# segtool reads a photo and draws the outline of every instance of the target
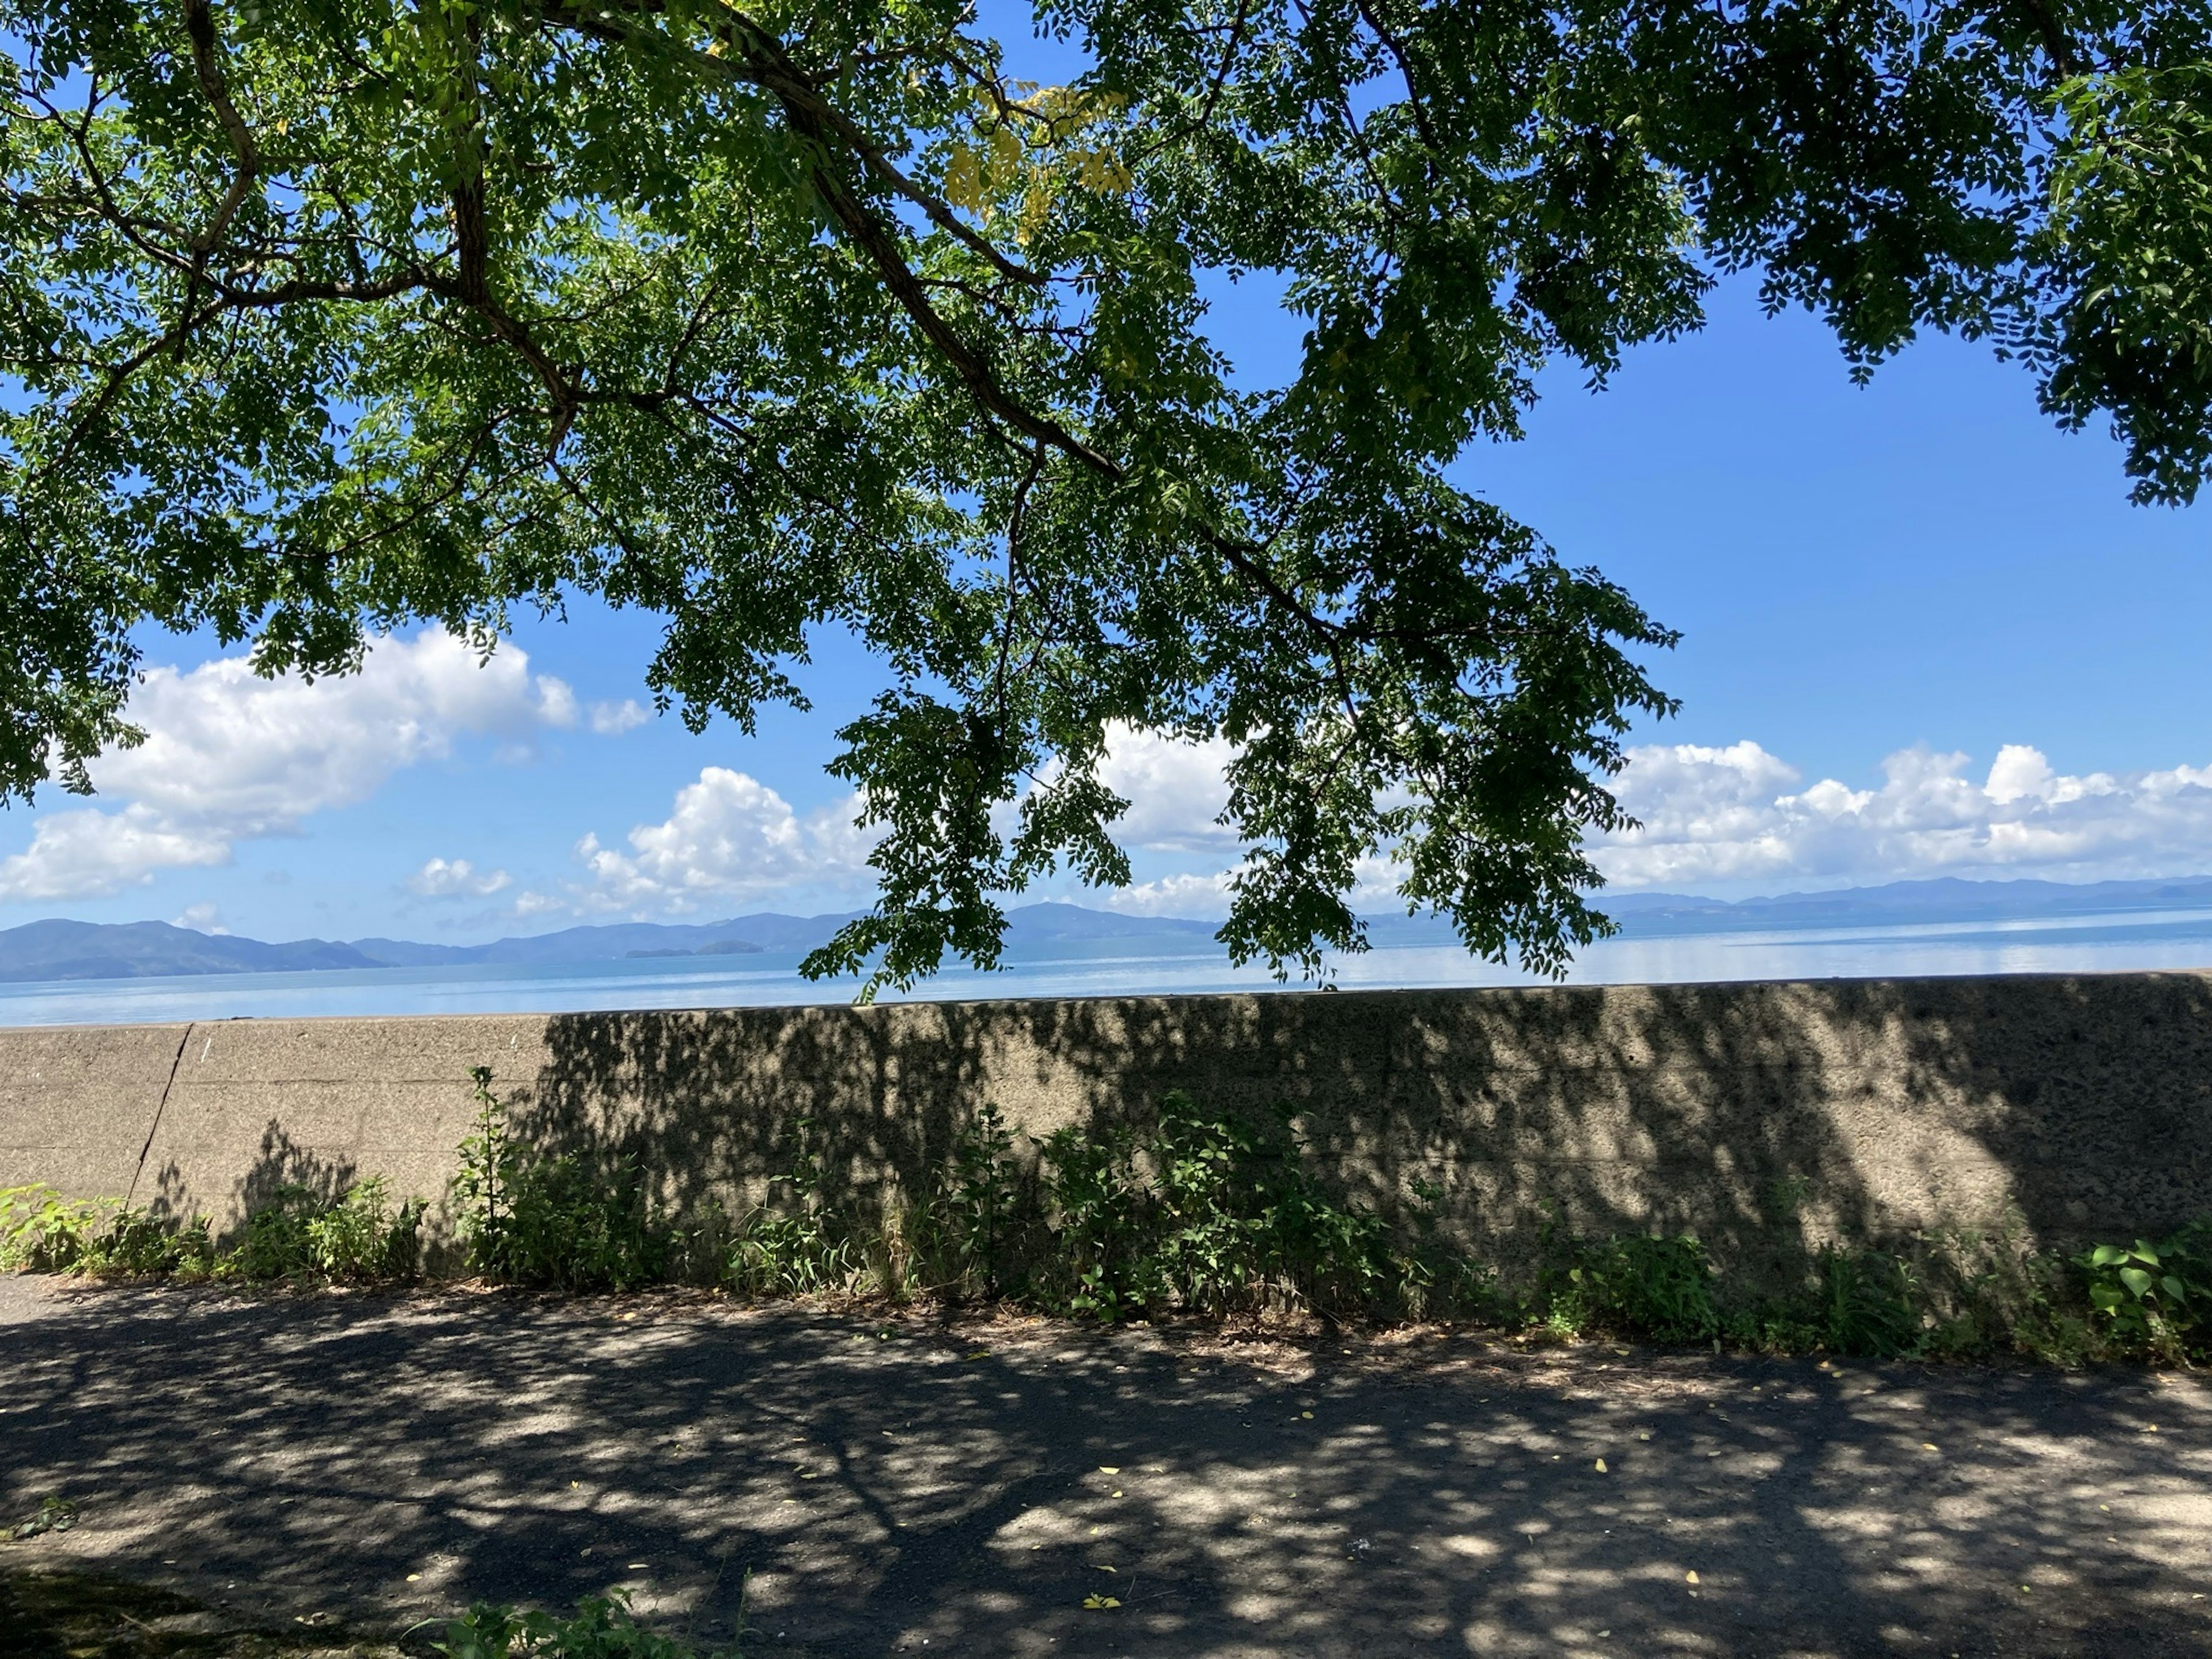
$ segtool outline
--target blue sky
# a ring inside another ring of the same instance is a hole
[[[1637,351],[1603,393],[1556,375],[1520,444],[1471,453],[1459,477],[1538,527],[1569,560],[1601,568],[1686,637],[1656,675],[1685,704],[1680,717],[1646,732],[1622,789],[1648,829],[1600,855],[1622,884],[1736,894],[1946,873],[2081,878],[2212,871],[2212,765],[2204,638],[2212,599],[2207,513],[2130,507],[2116,448],[2104,434],[2061,434],[2037,411],[2027,377],[1972,344],[1928,340],[1857,388],[1817,321],[1760,316],[1747,284],[1719,288],[1704,333]],[[151,638],[143,709],[157,742],[100,769],[104,793],[90,803],[55,793],[0,814],[0,927],[45,915],[186,921],[256,935],[472,939],[604,919],[851,908],[864,901],[863,848],[844,823],[842,787],[820,772],[835,726],[874,689],[864,659],[826,641],[812,679],[814,715],[769,714],[757,738],[641,715],[653,619],[580,604],[566,623],[531,623],[483,675],[437,641],[397,641],[358,684],[266,688],[216,664],[205,642]],[[1232,857],[1201,811],[1219,758],[1132,740],[1116,755],[1141,884],[1129,906],[1206,915]],[[1265,371],[1285,333],[1249,301],[1225,309],[1216,337]]]

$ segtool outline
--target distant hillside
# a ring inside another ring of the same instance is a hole
[[[106,979],[258,972],[771,955],[791,957],[824,943],[850,916],[762,913],[699,924],[623,923],[582,927],[471,945],[435,945],[377,938],[338,943],[313,939],[276,944],[149,922],[118,925],[47,920],[0,932],[0,981]],[[1669,893],[1598,894],[1597,902],[1631,936],[1656,937],[1726,932],[1796,931],[2212,909],[2212,878],[2074,884],[2039,881],[1979,882],[1949,878],[1731,901]],[[1008,955],[1079,956],[1121,949],[1173,957],[1213,951],[1214,921],[1128,915],[1064,903],[1040,903],[1009,911]],[[1368,919],[1374,945],[1452,946],[1453,930],[1442,920],[1395,915]]]
[[[1652,935],[2039,919],[2148,911],[2212,909],[2212,878],[2069,884],[2036,880],[1988,881],[1943,878],[1729,901],[1668,893],[1598,894],[1596,902],[1632,935]]]
[[[377,960],[352,945],[315,939],[273,944],[228,935],[210,935],[155,921],[110,926],[51,919],[0,932],[0,981],[116,979],[167,975],[371,968]]]
[[[272,971],[489,964],[537,965],[573,962],[799,954],[823,944],[849,919],[851,913],[807,917],[763,913],[701,924],[625,923],[582,927],[471,945],[450,945],[378,938],[340,943],[313,939],[276,945],[228,935],[210,935],[163,923],[97,924],[54,920],[0,931],[0,981],[107,979]],[[1009,950],[1125,941],[1152,948],[1200,947],[1209,944],[1216,924],[1177,919],[1133,917],[1054,902],[1017,908],[1009,914]]]

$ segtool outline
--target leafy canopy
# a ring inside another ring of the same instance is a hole
[[[586,592],[667,618],[648,683],[695,726],[803,696],[810,635],[848,629],[886,664],[885,685],[834,761],[878,830],[879,903],[811,963],[906,984],[951,954],[995,959],[1003,896],[1058,867],[1109,885],[1129,878],[1098,763],[1121,727],[1233,744],[1227,822],[1247,848],[1223,938],[1236,957],[1305,967],[1361,939],[1346,896],[1381,867],[1484,954],[1554,969],[1603,927],[1583,838],[1623,821],[1607,786],[1631,721],[1671,708],[1641,663],[1673,637],[1597,573],[1565,567],[1532,531],[1443,477],[1470,442],[1515,437],[1540,366],[1565,357],[1601,380],[1626,345],[1693,329],[1715,271],[1756,268],[1770,305],[1816,308],[1863,371],[1929,326],[1984,337],[2028,362],[2062,422],[2111,420],[2144,500],[2186,501],[2212,467],[2212,15],[2200,4],[2090,0],[1041,0],[1034,21],[1092,65],[1073,86],[1027,86],[959,0],[3,0],[13,88],[0,217],[1,796],[87,784],[86,761],[131,735],[125,700],[147,624],[251,641],[264,672],[344,672],[372,633],[429,618],[489,645],[517,611]],[[1281,283],[1306,331],[1296,378],[1269,390],[1240,385],[1204,332],[1208,296],[1249,272]]]

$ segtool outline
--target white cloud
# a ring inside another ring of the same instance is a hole
[[[510,878],[504,869],[478,873],[468,860],[447,860],[436,856],[428,860],[408,881],[409,889],[423,897],[486,896],[501,890],[510,884]]]
[[[125,802],[119,809],[80,808],[40,817],[28,848],[0,862],[0,901],[57,900],[108,895],[148,880],[160,869],[225,864],[239,840],[291,833],[307,815],[366,800],[398,769],[447,755],[461,735],[523,737],[544,726],[573,726],[580,718],[575,697],[562,681],[529,672],[526,653],[508,646],[483,661],[471,647],[437,629],[410,640],[384,639],[372,647],[359,674],[307,682],[295,676],[261,679],[244,658],[222,658],[187,672],[162,666],[148,671],[127,711],[148,735],[139,748],[106,753],[90,769],[100,795]]]
[[[0,901],[44,902],[112,894],[160,869],[222,865],[230,859],[230,840],[215,832],[170,826],[154,810],[134,804],[115,813],[82,808],[44,816],[37,822],[30,847],[0,861]]]
[[[589,873],[589,884],[574,893],[576,908],[640,913],[689,913],[708,900],[757,899],[789,893],[853,890],[862,882],[872,838],[854,826],[858,801],[850,798],[802,818],[778,793],[745,774],[711,765],[677,793],[670,817],[658,824],[640,824],[627,833],[628,851],[606,847],[589,833],[575,847]]]
[[[1615,793],[1644,827],[1598,842],[1593,854],[1614,885],[1626,888],[1671,888],[1791,878],[1872,883],[1936,875],[2044,877],[2081,880],[2165,874],[2212,866],[2212,767],[2118,775],[2058,775],[2036,748],[2005,744],[1978,783],[1968,755],[1909,748],[1887,758],[1881,787],[1856,791],[1831,778],[1793,792],[1799,773],[1747,740],[1725,749],[1660,744],[1632,750]]]
[[[652,717],[651,712],[633,700],[626,699],[618,703],[599,702],[591,704],[588,710],[588,724],[592,732],[602,735],[620,735],[645,723]]]
[[[1123,845],[1148,850],[1182,851],[1234,847],[1235,835],[1215,821],[1226,805],[1229,788],[1224,773],[1235,751],[1224,739],[1196,743],[1117,726],[1110,730],[1098,775],[1103,784],[1131,804],[1112,829],[1116,840]]]
[[[1212,874],[1178,874],[1104,893],[1103,902],[1113,910],[1137,915],[1218,919],[1227,913],[1231,872],[1224,871]],[[1091,902],[1097,902],[1097,896],[1087,896]]]

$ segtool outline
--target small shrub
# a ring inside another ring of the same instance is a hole
[[[44,1182],[0,1189],[0,1270],[59,1273],[74,1272],[121,1208],[119,1200],[70,1200]]]
[[[0,1190],[0,1268],[100,1276],[148,1276],[207,1270],[215,1255],[203,1221],[179,1226],[143,1212],[125,1209],[119,1199],[70,1200],[43,1183]]]
[[[497,1282],[573,1291],[630,1289],[666,1279],[678,1241],[652,1216],[640,1170],[631,1159],[606,1164],[571,1154],[535,1158],[514,1142],[504,1109],[492,1091],[492,1068],[479,1066],[470,1071],[477,1111],[470,1133],[460,1144],[458,1170],[452,1182],[459,1235],[472,1269]]]
[[[957,1135],[952,1146],[950,1176],[939,1201],[938,1236],[945,1249],[947,1280],[971,1286],[988,1298],[1000,1295],[1019,1191],[1012,1139],[996,1106],[986,1103]]]
[[[2212,1223],[2199,1222],[2155,1244],[2139,1238],[2133,1246],[2100,1245],[2074,1259],[2086,1276],[2086,1292],[2096,1323],[2121,1352],[2177,1359],[2203,1349],[2203,1322],[2212,1309]]]
[[[498,1236],[498,1248],[483,1266],[501,1282],[574,1291],[628,1290],[666,1280],[672,1241],[651,1215],[640,1171],[630,1159],[606,1165],[569,1155],[520,1163],[509,1189],[510,1213]]]
[[[489,1603],[477,1603],[465,1616],[447,1622],[443,1640],[432,1643],[433,1650],[450,1659],[700,1659],[695,1650],[680,1641],[641,1628],[631,1615],[627,1597],[617,1592],[607,1597],[586,1597],[579,1601],[576,1614],[566,1619],[543,1612],[521,1613]]]
[[[337,1282],[375,1282],[411,1277],[418,1268],[420,1204],[410,1201],[392,1210],[386,1178],[379,1175],[358,1183],[333,1200],[325,1200],[313,1188],[295,1184],[283,1186],[248,1215],[242,1237],[212,1265],[216,1277],[248,1282],[319,1279]]]
[[[792,1168],[779,1182],[792,1190],[793,1207],[786,1212],[759,1205],[740,1221],[726,1263],[725,1277],[731,1288],[746,1295],[811,1294],[847,1286],[860,1274],[862,1264],[853,1238],[823,1202],[821,1166],[812,1144],[812,1119],[803,1116],[793,1122],[791,1133]]]
[[[1163,1098],[1155,1129],[1142,1139],[1124,1126],[1090,1133],[1066,1127],[1041,1143],[1054,1265],[1047,1299],[1071,1314],[1112,1320],[1139,1308],[1168,1306],[1218,1315],[1288,1297],[1330,1313],[1366,1304],[1388,1277],[1381,1223],[1329,1200],[1308,1175],[1285,1110],[1272,1132],[1237,1118],[1206,1114],[1185,1092],[1176,1091]]]
[[[1128,1127],[1117,1125],[1090,1134],[1073,1126],[1065,1126],[1039,1143],[1045,1195],[1051,1214],[1050,1257],[1040,1289],[1047,1304],[1075,1316],[1113,1321],[1144,1301],[1153,1288],[1147,1274],[1142,1216],[1146,1189],[1135,1161],[1135,1134]]]
[[[1682,1343],[1708,1340],[1721,1332],[1722,1322],[1713,1297],[1713,1270],[1701,1243],[1692,1237],[1655,1237],[1631,1236],[1601,1243],[1576,1245],[1565,1281],[1553,1293],[1547,1322],[1557,1334],[1571,1334],[1590,1326],[1663,1342]]]

